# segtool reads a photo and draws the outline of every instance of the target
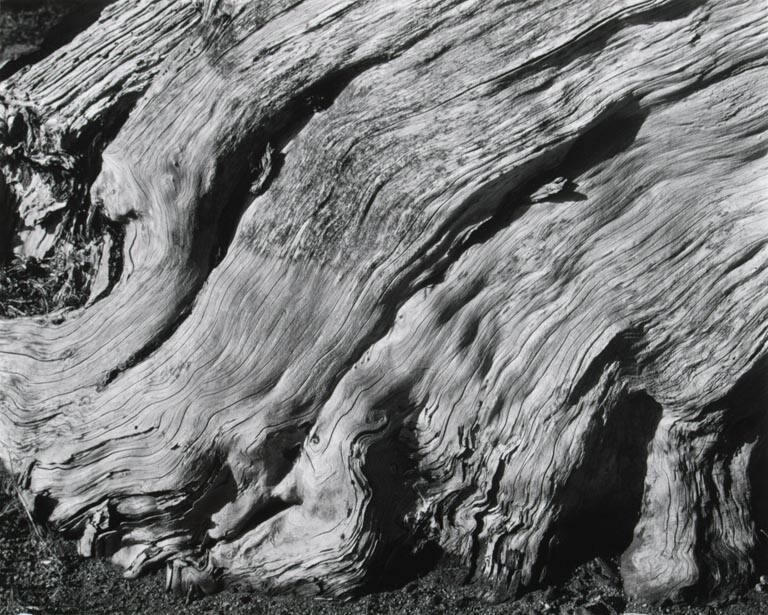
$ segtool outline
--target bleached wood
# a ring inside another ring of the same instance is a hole
[[[211,591],[225,583],[346,595],[363,587],[394,547],[416,536],[463,558],[473,571],[514,592],[548,579],[576,531],[626,542],[621,571],[629,595],[655,600],[742,584],[754,574],[757,532],[768,520],[754,517],[759,483],[750,478],[750,460],[763,444],[764,380],[768,329],[766,167],[768,8],[760,1],[481,2],[441,1],[124,2],[56,54],[0,86],[2,99],[20,101],[54,135],[83,135],[128,100],[132,109],[103,152],[101,170],[89,194],[94,208],[124,231],[119,281],[105,297],[57,317],[0,321],[0,451],[39,518],[78,535],[82,554],[107,556],[133,574],[166,562],[169,589]],[[47,164],[64,164],[72,152],[54,137]],[[11,187],[19,164],[9,156],[1,164]],[[613,530],[594,520],[598,512],[614,519]],[[76,53],[87,59],[81,69],[66,61]],[[46,205],[38,191],[29,206]]]

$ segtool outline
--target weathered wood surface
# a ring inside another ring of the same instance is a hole
[[[3,175],[20,208],[42,212],[57,200],[45,190],[61,172],[72,180],[63,205],[107,220],[122,254],[108,264],[113,282],[85,307],[41,317],[0,321],[0,451],[36,516],[79,537],[82,554],[108,556],[132,575],[166,562],[170,588],[210,590],[235,580],[256,587],[350,594],[413,540],[432,541],[512,592],[546,580],[561,565],[594,549],[623,548],[622,574],[628,594],[652,600],[743,584],[755,573],[766,515],[763,500],[768,310],[767,138],[768,8],[761,0],[574,2],[350,1],[124,1],[113,4],[72,42],[0,84],[5,126],[20,114],[27,132],[3,131]]]

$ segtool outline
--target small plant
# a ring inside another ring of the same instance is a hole
[[[95,273],[94,268],[98,247],[98,243],[83,243],[79,245],[73,244],[66,244],[51,255],[42,259],[19,257],[0,270],[0,318],[10,318],[46,314],[64,308],[75,308],[84,304],[88,297],[91,279]]]

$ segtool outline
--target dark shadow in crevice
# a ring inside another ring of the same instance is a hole
[[[604,417],[604,423],[593,422],[585,444],[585,453],[582,465],[572,474],[558,495],[559,512],[548,545],[546,581],[558,583],[565,581],[574,569],[598,556],[609,557],[620,554],[630,545],[641,510],[647,467],[648,450],[662,415],[662,407],[645,391],[625,395]]]
[[[17,226],[18,222],[18,207],[12,194],[6,184],[4,176],[0,172],[0,269],[12,260],[13,254],[13,244],[14,230]]]
[[[46,523],[48,519],[54,510],[58,503],[58,500],[47,493],[35,494],[31,516],[35,522],[42,524]]]
[[[442,558],[443,551],[430,536],[428,528],[410,518],[423,498],[415,484],[422,478],[419,470],[418,447],[414,440],[416,428],[415,422],[419,409],[411,394],[411,383],[406,379],[394,385],[385,395],[370,404],[365,422],[371,424],[371,428],[356,435],[356,439],[364,439],[368,444],[362,469],[370,496],[369,510],[364,514],[364,521],[371,534],[377,536],[374,553],[366,564],[366,577],[359,591],[365,593],[395,590],[430,572]]]
[[[7,79],[23,68],[39,62],[56,50],[66,45],[80,33],[97,21],[103,9],[116,0],[68,0],[68,2],[58,2],[58,6],[65,7],[65,13],[61,15],[59,20],[54,21],[37,50],[21,56],[0,67],[0,82]],[[18,10],[29,11],[34,9],[33,2],[22,2],[11,0],[4,0],[2,10],[7,11]],[[41,7],[52,3],[46,2],[37,2]]]
[[[365,587],[364,592],[384,592],[393,591],[404,587],[415,580],[425,576],[437,567],[445,557],[444,550],[434,541],[423,541],[411,538],[389,545],[382,549],[377,563],[369,573],[369,580]]]
[[[284,163],[284,154],[274,151],[271,155],[271,165],[269,169],[249,169],[233,181],[230,195],[218,214],[217,231],[210,254],[209,271],[215,269],[221,262],[226,255],[235,235],[241,219],[253,199],[267,191],[272,182],[279,173]],[[266,175],[256,191],[254,189],[254,176],[259,172],[264,172]],[[266,150],[262,150],[257,159],[262,158]],[[269,143],[266,147],[272,147]]]
[[[184,524],[190,531],[194,543],[205,544],[206,533],[212,526],[211,517],[222,508],[236,500],[238,492],[236,479],[229,464],[223,461],[217,473],[212,471],[209,481],[196,489],[201,495],[195,499],[187,511],[180,509],[180,513],[184,514]],[[216,460],[212,460],[212,466],[216,467]],[[188,499],[184,506],[189,506]]]
[[[580,136],[573,143],[556,169],[558,174],[573,179],[628,150],[635,142],[638,134],[650,113],[642,108],[634,98],[629,97],[619,103],[595,122]]]
[[[753,366],[738,381],[732,390],[718,405],[722,404],[726,411],[720,448],[716,454],[730,458],[745,447],[753,447],[750,457],[747,476],[751,498],[750,506],[757,536],[755,559],[758,574],[768,574],[768,482],[766,478],[768,472],[768,356],[757,360]]]
[[[757,432],[760,436],[752,456],[749,469],[749,477],[752,496],[752,513],[757,534],[757,542],[756,563],[758,574],[763,575],[768,575],[768,480],[765,479],[768,475],[768,415],[763,405],[763,414],[757,422]]]

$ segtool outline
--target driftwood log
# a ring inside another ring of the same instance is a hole
[[[170,589],[207,592],[234,582],[259,588],[351,595],[432,544],[465,560],[471,577],[491,578],[504,593],[520,592],[597,553],[619,552],[625,591],[651,601],[716,592],[750,582],[760,564],[768,518],[765,494],[768,355],[768,5],[762,0],[544,0],[537,2],[450,0],[124,0],[102,4],[77,35],[42,53],[16,54],[0,80],[0,250],[11,281],[41,262],[62,281],[54,297],[25,313],[10,281],[0,330],[0,453],[35,518],[78,539],[82,555],[108,557],[132,575],[166,564]]]

